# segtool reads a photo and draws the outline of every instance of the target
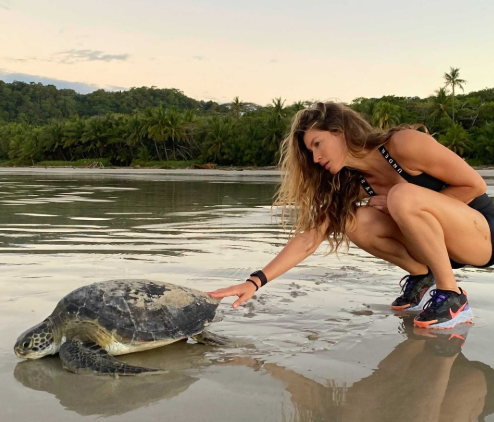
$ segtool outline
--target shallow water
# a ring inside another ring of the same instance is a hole
[[[398,281],[406,273],[353,247],[339,258],[323,255],[325,247],[260,292],[254,299],[235,311],[231,307],[232,299],[224,299],[218,314],[224,319],[210,328],[214,332],[236,338],[244,346],[232,349],[205,347],[191,341],[121,357],[132,364],[169,369],[169,375],[120,379],[72,374],[63,370],[57,356],[23,363],[11,350],[18,335],[50,314],[59,299],[77,287],[97,281],[132,278],[167,281],[208,291],[244,280],[246,275],[270,261],[287,241],[270,206],[275,184],[266,180],[233,183],[227,180],[166,180],[153,176],[126,178],[73,176],[69,172],[65,175],[0,175],[0,358],[0,404],[3,421],[29,420],[50,421],[93,420],[102,416],[111,420],[298,421],[457,421],[494,420],[494,357],[491,352],[493,334],[493,269],[466,268],[455,272],[467,292],[477,317],[475,326],[463,326],[455,331],[424,335],[424,330],[413,330],[411,316],[392,313],[388,305],[399,292]]]

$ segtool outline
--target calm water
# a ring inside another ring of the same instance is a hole
[[[464,269],[456,272],[458,279],[468,291],[477,317],[476,325],[461,327],[455,337],[443,332],[424,336],[423,330],[413,330],[411,317],[392,313],[388,305],[399,292],[398,281],[406,273],[355,248],[339,257],[323,255],[324,248],[265,289],[242,308],[231,310],[232,299],[226,299],[218,311],[223,320],[210,328],[214,332],[238,338],[242,347],[221,350],[186,341],[153,351],[122,357],[133,364],[170,369],[170,375],[121,379],[71,374],[63,370],[57,357],[26,363],[16,358],[11,349],[18,335],[50,314],[58,300],[74,288],[97,281],[124,278],[139,278],[167,281],[207,291],[235,283],[270,261],[287,241],[270,206],[276,184],[265,182],[166,181],[154,178],[71,177],[69,173],[65,176],[0,176],[0,384],[1,421],[31,420],[34,413],[39,421],[93,420],[102,416],[119,421],[149,420],[202,421],[395,421],[397,413],[401,420],[428,421],[461,421],[494,420],[494,362],[492,350],[493,324],[493,270]]]

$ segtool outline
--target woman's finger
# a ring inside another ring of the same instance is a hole
[[[224,289],[219,289],[213,292],[205,292],[205,293],[214,298],[223,298],[231,296],[234,296],[238,294],[237,290],[232,288],[222,288]]]
[[[387,201],[386,197],[382,197],[374,199],[374,197],[369,200],[368,205],[374,207],[386,207],[387,205]]]
[[[246,293],[244,293],[234,302],[232,306],[234,309],[236,308],[251,298],[253,296]]]
[[[246,292],[248,288],[251,284],[246,285],[246,283],[242,283],[242,284],[232,286],[225,288],[218,289],[212,292],[204,292],[214,298],[223,298],[231,296],[240,296]]]
[[[238,298],[233,304],[233,308],[236,308],[248,300],[254,295],[255,291],[255,287],[249,282],[245,282],[245,283],[227,288],[219,289],[213,292],[204,292],[211,297],[216,298],[223,298],[231,296],[237,296]]]

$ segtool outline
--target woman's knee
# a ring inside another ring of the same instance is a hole
[[[417,204],[420,203],[420,187],[407,183],[400,183],[393,186],[389,191],[387,197],[387,207],[390,215],[394,218],[407,213],[414,209],[418,209]]]

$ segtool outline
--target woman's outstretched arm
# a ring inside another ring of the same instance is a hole
[[[271,281],[289,270],[301,262],[315,252],[324,239],[324,234],[327,228],[328,221],[320,227],[312,229],[302,233],[292,238],[275,258],[262,269],[268,280]],[[205,292],[215,298],[222,298],[232,296],[238,296],[238,298],[233,304],[234,309],[251,298],[256,292],[255,286],[250,282],[246,282],[217,290],[213,292]],[[257,277],[250,277],[259,286],[261,286],[261,280]]]

